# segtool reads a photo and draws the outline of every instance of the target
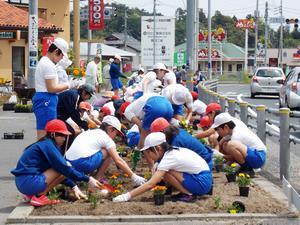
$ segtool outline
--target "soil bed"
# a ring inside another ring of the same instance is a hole
[[[220,213],[226,213],[231,204],[235,201],[239,201],[243,202],[246,208],[245,213],[268,213],[280,215],[284,215],[288,213],[287,207],[282,203],[271,197],[271,195],[261,189],[256,185],[252,185],[250,188],[249,197],[240,197],[238,187],[236,183],[228,183],[224,173],[219,173],[213,172],[214,182],[213,195],[206,195],[199,197],[196,202],[192,203],[176,202],[172,202],[170,196],[166,196],[165,203],[164,205],[158,206],[154,205],[153,193],[150,191],[125,203],[113,203],[111,200],[111,196],[107,198],[99,197],[96,206],[90,201],[82,200],[71,202],[62,200],[62,203],[56,205],[52,205],[36,208],[31,215],[38,216],[71,215],[127,215],[159,215],[182,214]],[[122,192],[126,192],[126,190],[131,190],[133,187],[130,179],[121,175],[118,179],[122,181],[124,189]],[[139,167],[136,172],[142,176],[147,170],[144,162],[139,162],[143,165]],[[219,207],[216,207],[216,199],[220,198],[219,203]],[[109,171],[111,175],[115,169],[111,166]]]

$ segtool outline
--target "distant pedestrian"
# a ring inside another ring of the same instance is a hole
[[[91,85],[96,89],[98,85],[98,65],[100,61],[100,57],[99,56],[95,56],[93,60],[87,64],[86,71],[86,84],[90,84]]]
[[[112,88],[110,78],[110,74],[109,72],[111,64],[114,60],[113,58],[109,58],[108,62],[103,68],[103,87],[102,87],[104,91],[108,91],[112,90]]]
[[[126,91],[126,90],[121,81],[120,82],[120,77],[127,79],[127,77],[126,76],[122,74],[120,66],[121,60],[121,56],[117,54],[114,57],[114,62],[111,63],[110,70],[109,70],[111,81],[112,88],[115,94],[115,95],[119,95],[119,89],[122,89],[124,94]]]

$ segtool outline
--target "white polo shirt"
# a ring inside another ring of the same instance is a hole
[[[155,86],[155,82],[157,78],[157,75],[154,73],[147,73],[143,78],[140,83],[141,83],[143,93],[145,94],[146,93],[153,93],[154,88]],[[146,86],[146,81],[148,81],[147,85]]]
[[[144,113],[143,108],[149,98],[155,96],[159,96],[159,94],[153,93],[148,93],[150,94],[145,94],[130,104],[126,109],[124,113],[125,116],[130,122],[133,117],[138,117],[139,119],[143,119],[144,117]]]
[[[40,60],[37,66],[35,74],[35,86],[36,92],[48,92],[45,80],[51,80],[55,79],[56,85],[58,82],[58,77],[55,64],[46,56],[43,56]]]
[[[88,130],[79,134],[75,139],[69,149],[67,150],[66,155],[66,159],[69,160],[76,160],[80,158],[85,158],[93,155],[99,151],[99,150],[104,149],[108,150],[112,148],[116,148],[116,145],[113,140],[109,137],[107,133],[100,129],[95,129],[91,130]]]
[[[177,149],[171,150],[165,153],[162,159],[158,165],[157,170],[167,171],[172,170],[180,172],[185,172],[191,174],[197,174],[203,171],[209,171],[209,167],[205,160],[200,156],[196,153],[189,149],[185,148],[181,148]]]
[[[167,86],[172,84],[176,84],[176,76],[174,72],[172,71],[168,71],[170,72],[166,73],[163,79],[164,79],[164,87],[168,87]]]

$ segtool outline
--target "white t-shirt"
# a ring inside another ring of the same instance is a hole
[[[96,63],[93,61],[92,61],[88,63],[86,69],[86,82],[92,85],[96,85],[95,84],[97,80],[97,72],[98,68]]]
[[[198,99],[194,101],[193,104],[192,111],[197,113],[197,114],[201,115],[205,114],[206,109],[207,105],[203,102]]]
[[[185,148],[178,148],[180,149],[176,149],[166,152],[158,165],[157,170],[160,170],[165,171],[174,170],[180,172],[185,172],[191,174],[197,174],[203,171],[209,171],[209,167],[205,160],[200,156],[196,153],[189,149]]]
[[[100,129],[94,129],[92,130],[88,130],[82,133],[77,136],[68,150],[67,149],[66,155],[66,159],[69,160],[75,160],[81,158],[85,158],[93,155],[102,149],[106,149],[107,150],[112,148],[116,148],[116,145],[112,139],[107,135],[107,133]]]
[[[141,81],[140,84],[141,82],[143,94],[148,93],[153,93],[153,91],[155,87],[155,83],[154,82],[156,81],[157,77],[158,76],[154,73],[147,73]],[[146,84],[147,80],[148,82],[146,86]]]
[[[109,108],[109,109],[111,113],[110,115],[115,115],[115,108],[113,102],[114,101],[109,101],[109,102],[104,104],[102,108],[105,107]]]
[[[125,116],[130,122],[133,117],[138,117],[139,119],[143,119],[144,115],[144,113],[143,108],[149,98],[153,96],[159,96],[158,94],[154,93],[148,93],[150,94],[145,94],[130,104],[126,109],[124,113]]]
[[[58,83],[58,76],[56,70],[55,64],[46,56],[43,56],[40,60],[37,66],[35,74],[35,86],[36,92],[48,92],[45,80],[51,80],[55,79],[56,83]]]
[[[172,71],[168,71],[170,72],[166,73],[163,79],[164,79],[164,87],[168,87],[167,86],[172,84],[176,84],[176,76],[174,72]]]
[[[185,103],[187,107],[188,108],[192,109],[193,103],[193,99],[191,94],[188,89],[183,86],[184,85],[178,84],[172,84],[170,85],[169,85],[165,88],[162,91],[162,95],[168,99],[172,104],[174,104],[172,100],[172,96],[175,95],[178,90],[179,90],[185,94]]]

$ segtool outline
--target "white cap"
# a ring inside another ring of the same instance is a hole
[[[214,129],[215,128],[219,127],[221,125],[229,122],[232,121],[232,116],[231,116],[227,113],[222,113],[220,114],[215,117],[213,125],[210,127]]]
[[[172,100],[175,105],[182,105],[186,103],[186,93],[187,92],[183,91],[183,89],[179,88],[181,89],[175,89],[175,90],[172,96]]]
[[[149,149],[151,147],[157,146],[165,142],[166,142],[166,138],[164,133],[160,132],[152,132],[154,133],[150,133],[145,139],[144,146],[140,151],[143,151]]]
[[[68,53],[69,45],[64,39],[60,38],[55,38],[54,42],[53,43],[57,48],[61,50],[64,56],[68,58],[67,51]]]
[[[153,66],[153,70],[156,69],[160,70],[164,70],[168,72],[168,71],[166,67],[163,63],[158,63]]]
[[[124,135],[122,131],[121,130],[121,124],[119,120],[116,117],[109,115],[104,117],[102,122],[105,123],[109,124],[110,125],[116,129],[123,135]]]
[[[142,67],[140,67],[138,71],[142,71],[144,74],[144,68]]]
[[[115,60],[113,58],[109,58],[109,62],[111,63]]]
[[[121,56],[119,54],[115,54],[114,58],[120,60],[121,62]]]

